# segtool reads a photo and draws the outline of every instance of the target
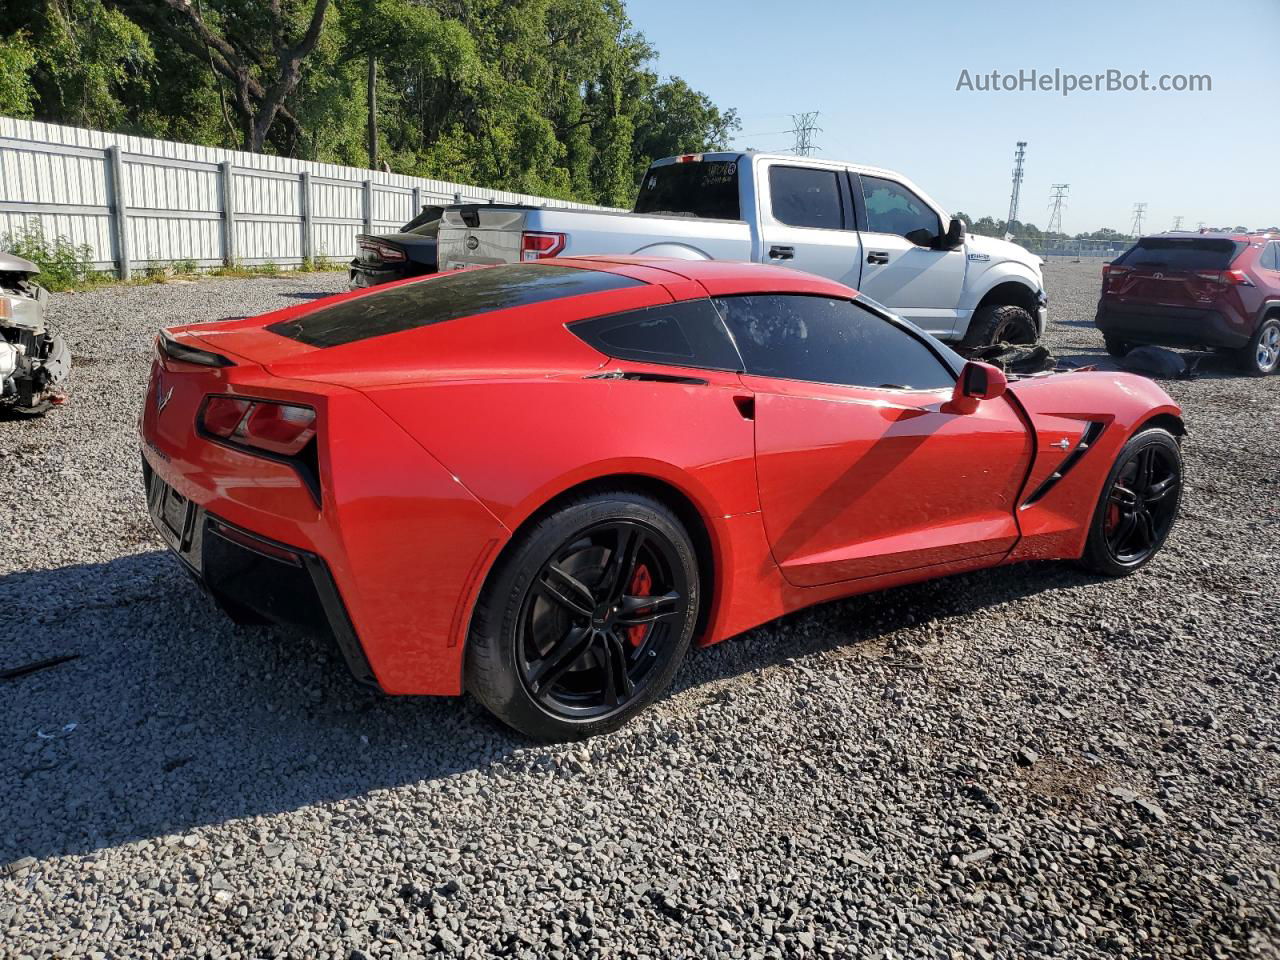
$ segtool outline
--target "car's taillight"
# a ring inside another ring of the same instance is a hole
[[[524,231],[521,236],[521,259],[527,261],[555,257],[566,248],[567,234],[530,231]]]
[[[406,258],[405,252],[400,248],[389,243],[373,240],[358,240],[358,248],[374,253],[382,262],[403,262]]]
[[[1131,268],[1112,264],[1104,264],[1102,267],[1102,276],[1104,281],[1111,277],[1120,276],[1128,272]]]
[[[226,396],[208,397],[201,415],[201,424],[204,430],[216,436],[224,438],[231,436],[244,418],[244,415],[252,404],[247,400]]]
[[[260,400],[249,400],[224,395],[208,397],[199,412],[199,427],[205,433],[234,444],[251,447],[282,456],[294,456],[301,452],[315,435],[316,413],[311,407]]]

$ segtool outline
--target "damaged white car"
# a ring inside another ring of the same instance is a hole
[[[71,354],[63,338],[48,331],[44,318],[50,295],[34,279],[40,268],[30,261],[7,253],[0,253],[0,414],[38,416],[65,399],[62,389],[70,374]]]

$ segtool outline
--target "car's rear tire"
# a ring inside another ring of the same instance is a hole
[[[1165,543],[1178,514],[1183,483],[1183,464],[1178,442],[1166,429],[1151,427],[1141,431],[1130,438],[1120,452],[1108,474],[1092,519],[1081,564],[1090,571],[1114,577],[1131,574],[1147,564]]]
[[[530,737],[547,741],[581,738],[616,729],[655,699],[668,685],[690,644],[702,596],[697,556],[688,532],[667,505],[640,492],[617,490],[582,496],[551,512],[517,535],[488,578],[473,618],[466,657],[465,682],[469,691],[504,723]]]
[[[1024,308],[1014,305],[989,305],[976,309],[962,342],[963,347],[976,348],[1003,342],[1026,345],[1033,344],[1037,341],[1039,332],[1035,318]]]
[[[1107,353],[1111,356],[1117,358],[1122,358],[1131,350],[1132,344],[1117,337],[1110,335],[1104,335],[1104,343]]]
[[[1274,372],[1280,367],[1280,317],[1273,316],[1263,321],[1248,345],[1237,353],[1237,363],[1244,372],[1254,376],[1264,376]]]

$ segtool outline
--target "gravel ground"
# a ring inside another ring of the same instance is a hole
[[[77,366],[70,403],[41,422],[0,424],[0,667],[71,652],[80,660],[0,685],[0,922],[0,956],[393,958],[423,955],[801,957],[1280,957],[1280,650],[1280,429],[1280,377],[1259,381],[1216,372],[1165,386],[1187,407],[1189,484],[1182,518],[1162,556],[1136,577],[1104,583],[1057,563],[968,575],[820,607],[690,656],[670,694],[620,733],[565,747],[530,747],[494,725],[471,700],[387,699],[358,689],[326,643],[283,630],[233,628],[162,552],[144,517],[133,423],[157,326],[261,311],[341,288],[339,274],[133,287],[54,297],[53,317],[72,342]],[[1063,357],[1104,359],[1090,320],[1098,282],[1096,264],[1049,266],[1053,321],[1048,343]]]

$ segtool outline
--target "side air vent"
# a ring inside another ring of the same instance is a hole
[[[702,378],[650,372],[618,370],[588,375],[586,379],[638,381],[708,386],[708,381]]]
[[[1027,499],[1021,506],[1022,509],[1030,508],[1038,502],[1069,473],[1096,442],[1106,428],[1102,422],[1093,421],[1089,423],[1076,447],[1063,461],[1057,470],[1046,479]]]

